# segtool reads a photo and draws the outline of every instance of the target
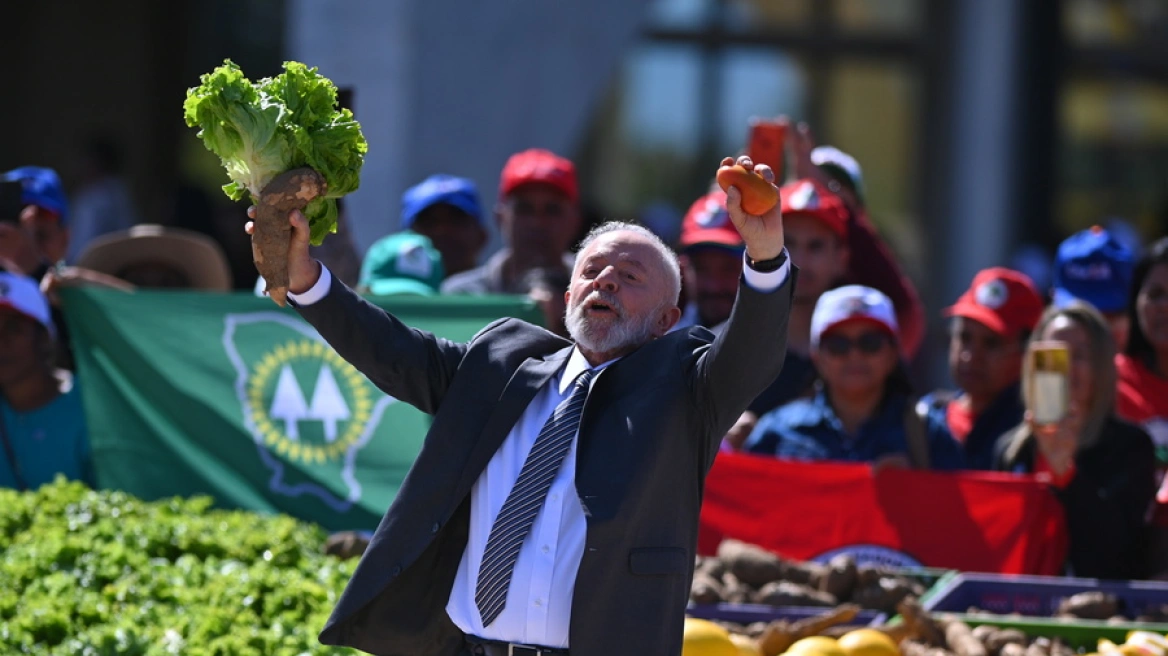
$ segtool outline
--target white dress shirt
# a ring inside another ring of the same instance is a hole
[[[565,648],[568,644],[570,611],[576,573],[584,551],[587,523],[574,485],[577,439],[573,441],[521,548],[514,568],[504,609],[489,627],[484,628],[474,599],[480,567],[492,526],[515,482],[538,435],[556,407],[569,396],[576,376],[587,369],[601,370],[611,362],[592,368],[577,348],[573,350],[563,370],[539,391],[492,458],[472,488],[468,542],[460,563],[446,609],[453,623],[465,633],[493,640]]]
[[[483,627],[475,599],[477,578],[491,528],[516,480],[537,436],[557,405],[569,395],[573,381],[585,369],[601,370],[616,360],[592,368],[577,348],[573,350],[563,370],[539,391],[472,487],[468,539],[445,610],[452,621],[462,632],[485,639],[555,648],[568,648],[571,607],[576,575],[583,554],[587,524],[575,487],[577,436],[551,484],[548,494],[518,554],[504,608],[490,627]],[[757,291],[770,292],[781,286],[789,274],[789,260],[777,271],[762,274],[744,265],[744,281]],[[304,293],[287,295],[299,305],[309,305],[325,297],[331,284],[331,274],[324,266],[318,283]]]

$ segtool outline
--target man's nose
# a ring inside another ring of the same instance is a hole
[[[610,267],[600,272],[594,280],[594,284],[595,288],[611,292],[616,291],[618,284],[617,276],[614,268]]]

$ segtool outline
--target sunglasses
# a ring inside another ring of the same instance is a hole
[[[880,352],[890,341],[889,337],[885,334],[880,332],[867,332],[854,339],[841,335],[828,335],[821,337],[819,349],[837,357],[846,355],[854,348],[867,355],[872,355]]]

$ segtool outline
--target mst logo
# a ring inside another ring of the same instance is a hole
[[[302,338],[288,340],[267,353],[253,369],[248,383],[247,398],[256,430],[263,435],[263,445],[275,450],[277,454],[307,464],[338,460],[357,443],[371,413],[372,403],[369,390],[362,375],[326,345],[318,341]],[[299,381],[306,374],[313,376],[315,371],[315,378],[310,401],[306,397]],[[303,421],[307,432],[320,432],[319,436],[301,441],[301,425]],[[343,382],[344,391],[337,381],[338,376]]]
[[[362,486],[356,475],[356,458],[379,425],[385,410],[394,400],[373,387],[359,372],[337,354],[306,324],[274,312],[241,313],[225,317],[224,347],[236,371],[236,393],[241,405],[244,424],[256,443],[262,461],[273,473],[268,485],[273,492],[287,496],[314,495],[341,513],[361,499]]]

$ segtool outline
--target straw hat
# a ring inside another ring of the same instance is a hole
[[[126,230],[109,233],[96,238],[89,243],[80,255],[76,265],[110,275],[116,276],[127,267],[139,264],[153,263],[171,266],[184,274],[193,289],[212,291],[228,291],[232,289],[232,276],[226,256],[220,245],[204,234],[184,229],[152,224],[141,224]]]

